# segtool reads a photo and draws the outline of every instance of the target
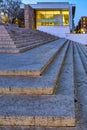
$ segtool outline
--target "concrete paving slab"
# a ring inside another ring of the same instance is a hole
[[[47,68],[43,73],[43,75],[39,76],[32,76],[34,77],[26,76],[0,76],[0,93],[9,94],[36,94],[52,94],[54,91],[57,81],[59,77],[59,76],[63,63],[64,62],[67,51],[69,44],[70,43],[66,43],[65,45],[58,54],[53,61]],[[27,70],[27,67],[26,68]]]

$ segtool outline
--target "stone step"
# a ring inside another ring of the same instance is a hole
[[[14,39],[12,40],[16,43],[20,43],[29,42],[35,42],[39,41],[37,42],[44,41],[54,41],[59,39],[49,38],[21,38],[23,39],[18,39],[14,40]]]
[[[31,37],[31,40],[35,41],[40,39],[43,40],[41,39],[46,40],[50,40],[48,39],[53,40],[54,38],[54,41],[57,37],[52,36],[48,34],[40,32],[41,31],[37,31],[29,30],[28,28],[27,34],[24,32],[22,32],[22,29],[14,27],[10,27],[12,28],[9,27],[11,26],[7,27],[3,25],[4,26],[0,26],[0,27],[2,31],[2,33],[0,35],[0,44],[3,44],[4,41],[4,44],[14,44],[14,41],[16,43],[20,43],[21,41],[21,43],[25,42],[29,42],[27,41],[30,40]],[[17,52],[17,51],[18,50],[14,51]]]
[[[84,49],[83,46],[82,46],[78,44],[77,47],[81,60],[83,65],[86,72],[87,74],[87,53]]]
[[[40,32],[41,33],[36,32],[35,34],[35,32],[29,33],[31,32],[27,33],[29,32],[25,33],[27,32],[22,33],[21,31],[21,33],[19,32],[14,33],[10,31],[9,33],[11,36],[12,38],[14,34],[14,37],[22,37],[20,36],[25,37],[31,36],[32,38],[33,36],[38,37],[36,36],[41,37],[55,37],[57,36],[53,36],[45,33],[46,34],[44,34]],[[30,31],[30,30],[29,29],[29,31]],[[19,34],[19,35],[18,36],[18,34]],[[4,36],[4,35],[3,34],[3,36]]]
[[[0,44],[0,48],[19,48],[28,46],[33,44],[33,45],[37,42],[33,43],[35,42],[30,42],[26,43],[28,42],[24,43],[14,44]]]
[[[19,49],[13,48],[0,48],[0,53],[19,53],[21,51]]]
[[[41,76],[26,76],[24,73],[24,72],[20,74],[25,76],[21,76],[10,76],[11,74],[7,71],[9,76],[4,76],[0,76],[0,93],[9,94],[31,94],[29,95],[34,94],[52,94],[54,91],[56,86],[57,80],[58,80],[61,69],[62,66],[66,55],[69,44],[68,41],[65,45],[64,43],[64,47],[60,50],[58,54],[53,61],[46,69]],[[15,65],[12,60],[11,63],[12,61],[12,67],[18,66],[18,70],[20,65],[21,65],[23,69],[24,64],[25,66],[26,72],[28,73],[28,67],[26,65],[26,59],[29,62],[27,58],[28,56],[33,57],[33,55],[32,54],[28,52],[28,53],[25,54],[27,55],[21,54],[22,59],[23,58],[27,57],[26,58],[25,62],[22,63],[19,61],[20,57],[18,59],[19,63],[15,62],[15,57],[12,56],[13,61],[14,59]],[[31,68],[32,69],[36,67],[38,67],[40,68],[40,64],[39,66],[37,66],[34,59],[35,57],[30,61],[32,61]],[[41,52],[43,51],[44,53],[43,47],[42,49],[38,48],[37,48],[36,53],[34,49],[35,54],[33,54],[41,57],[42,57],[43,54],[42,52],[42,55],[38,53],[37,55],[37,51],[41,50]],[[2,75],[4,75],[4,70],[7,70],[4,68],[9,68],[8,65],[1,67],[3,66],[0,66],[0,68],[2,67],[3,69],[0,73]],[[6,64],[6,63],[5,59],[4,61],[1,61],[1,63]],[[50,47],[53,48],[53,46],[49,45],[51,46],[48,46],[48,48]],[[8,58],[7,60],[7,62],[8,60],[10,65],[10,61]],[[36,59],[38,60],[36,62],[40,61],[40,59]],[[44,58],[41,58],[41,59],[42,60]],[[47,51],[49,49],[45,50]],[[8,54],[7,57],[9,57]],[[47,57],[45,58],[49,59]],[[54,43],[53,45],[55,46]],[[46,59],[45,60],[47,63]],[[10,68],[11,70],[11,65]],[[47,48],[47,46],[45,47]],[[45,55],[47,56],[47,54]],[[18,55],[17,56],[18,58]]]
[[[78,46],[74,47],[74,59],[75,73],[76,86],[78,91],[77,91],[79,94],[78,99],[79,107],[78,105],[79,109],[78,115],[80,119],[80,122],[78,123],[82,124],[86,124],[87,118],[86,114],[87,108],[87,75],[83,65],[83,61],[82,61],[80,56],[77,51],[77,47]]]
[[[47,41],[47,40],[42,41],[44,40],[36,41],[31,42],[33,41],[25,42],[22,41],[22,43],[15,43],[14,45],[14,42],[10,42],[4,43],[2,44],[4,45],[0,44],[1,48],[0,46],[0,52],[3,53],[17,53],[24,52],[30,49],[34,48],[38,46],[43,45],[50,42],[54,41],[54,38],[53,40],[49,41],[51,40]],[[18,49],[13,49],[16,48]],[[5,45],[6,45],[6,46],[5,47]]]
[[[85,46],[80,44],[82,50],[86,57],[87,57],[87,50]]]
[[[26,43],[31,42],[37,43],[38,41],[38,43],[41,42],[48,42],[58,40],[53,38],[48,39],[44,39],[40,38],[41,39],[36,39],[32,38],[34,39],[27,39],[23,40],[25,39],[21,40],[18,40],[14,41],[15,44],[22,43],[28,42]]]
[[[7,44],[13,45],[14,47],[10,48],[12,47],[4,48],[0,48],[0,53],[17,53],[24,52],[36,47],[49,43],[53,41],[54,41],[54,39],[50,41],[50,40],[43,41],[43,40],[39,42],[38,41],[34,41],[34,43],[30,42],[29,43],[28,41],[29,45],[26,45],[24,42],[23,43],[23,44],[21,43],[20,42],[20,46],[19,44],[16,44],[14,45],[12,42],[12,44],[10,43],[6,44],[9,45]],[[23,45],[24,45],[25,44],[26,46],[22,46],[21,45],[22,44]],[[15,45],[17,46],[16,47],[15,49]],[[19,48],[18,49],[18,47],[19,47]]]
[[[8,42],[12,42],[14,40],[10,37],[3,36],[5,37],[1,36],[0,37],[0,43],[4,41],[4,42],[7,41]]]
[[[30,36],[31,38],[35,37],[35,38],[40,38],[41,37],[43,38],[43,37],[49,38],[52,37],[52,38],[58,38],[54,36],[51,36],[46,34],[45,35],[40,33],[40,34],[37,33],[36,35],[35,33],[29,34],[27,32],[26,34],[22,34],[21,32],[19,35],[18,34],[14,34],[14,35],[10,33],[10,35],[12,38],[16,38],[17,37],[17,38],[22,38],[22,37],[25,37],[28,38]],[[41,34],[41,35],[40,34]]]
[[[18,42],[14,42],[4,41],[0,42],[0,48],[12,48],[10,47],[14,48],[18,48],[30,45],[31,44],[39,43],[44,42],[49,42],[51,40],[47,41],[49,40],[33,40],[23,41],[23,40]],[[11,45],[11,43],[12,43],[12,44]]]
[[[31,45],[33,45],[38,43],[41,44],[39,43],[49,42],[47,41],[43,40],[45,41],[41,40],[39,41],[33,41],[23,42],[23,41],[19,43],[9,44],[6,43],[0,44],[0,48],[18,48],[25,47]]]
[[[3,42],[7,41],[7,42],[15,40],[13,41],[19,41],[26,40],[24,41],[31,40],[33,41],[34,39],[39,40],[44,40],[48,39],[46,40],[50,39],[48,40],[53,39],[57,39],[59,38],[47,37],[41,37],[37,36],[39,37],[33,37],[35,36],[31,37],[32,36],[22,37],[23,36],[19,37],[16,36],[16,39],[15,37],[11,38],[13,37],[5,37],[1,36],[0,38],[0,42],[3,41]]]
[[[19,40],[15,40],[17,41],[11,40],[7,40],[3,39],[5,40],[0,40],[0,45],[4,44],[2,45],[7,44],[19,44],[33,42],[34,43],[44,41],[42,42],[46,41],[49,42],[50,41],[54,41],[56,39],[29,39],[23,40],[25,39]]]
[[[38,44],[35,44],[22,47],[18,48],[17,47],[16,49],[14,44],[12,48],[11,47],[5,48],[0,48],[0,53],[21,53],[27,51],[31,49],[39,46],[44,44],[46,43],[42,43]]]
[[[14,44],[6,44],[2,43],[4,44],[0,44],[0,49],[3,48],[16,48],[16,45]],[[26,44],[25,43],[25,45],[26,45]]]
[[[83,77],[81,76],[81,72],[83,75],[86,75],[86,73],[83,65],[84,63],[83,62],[84,60],[81,59],[85,57],[83,56],[84,54],[83,53],[82,50],[80,48],[79,45],[74,44],[74,61],[75,61],[75,66],[76,66],[76,68],[78,68],[79,71],[79,74],[80,76],[79,77],[82,77],[82,81],[86,76],[83,76]],[[77,77],[77,78],[79,78]],[[78,67],[77,67],[78,66]]]
[[[26,95],[0,95],[0,126],[6,125],[5,126],[11,125],[12,126],[16,125],[21,126],[61,126],[75,126],[75,115],[74,96],[74,79],[73,62],[73,58],[72,45],[70,45],[68,50],[64,64],[64,65],[62,68],[62,69],[59,80],[57,80],[57,84],[56,89],[54,95],[36,95],[32,96]],[[50,77],[49,80],[51,80]]]
[[[8,41],[4,42],[1,42],[0,47],[1,48],[17,48],[26,47],[27,46],[28,47],[30,45],[39,44],[37,43],[41,44],[49,42],[56,41],[54,39],[51,39],[47,40],[37,40],[29,41],[29,40],[25,42],[26,41],[21,40],[23,41],[18,43],[19,42],[6,42]],[[11,45],[11,43],[12,43],[12,44]]]
[[[25,62],[26,55],[26,54],[23,54],[24,55],[25,55],[25,57],[23,60],[22,54],[18,57],[14,61],[13,59],[12,61],[13,57],[11,57],[8,59],[10,64],[9,65],[7,60],[7,64],[6,62],[7,65],[8,63],[8,68],[2,66],[2,68],[0,68],[0,75],[32,75],[32,76],[36,75],[40,75],[50,63],[54,58],[61,48],[66,41],[65,39],[60,39],[58,40],[45,45],[38,47],[40,48],[36,48],[28,52],[28,54],[29,58],[28,56],[29,61],[27,61],[27,58]],[[18,63],[18,67],[13,66],[13,64],[16,64],[14,63],[15,61],[16,60],[17,65]],[[23,68],[21,64],[23,64],[25,63],[25,68],[23,65]],[[33,45],[29,46],[30,47]],[[14,51],[16,50],[15,48]],[[27,46],[26,48],[28,48]],[[43,51],[43,55],[42,53]],[[14,57],[15,58],[15,54]],[[41,50],[38,50],[39,49]],[[32,64],[33,63],[35,64]]]
[[[2,33],[1,32],[0,37],[6,37],[4,36],[9,37],[10,37],[10,34],[6,33]]]
[[[23,31],[23,28],[18,28],[18,30],[13,28],[14,29],[11,28],[10,30],[9,28],[7,29],[9,32],[13,32],[14,34],[18,34],[17,33],[26,35],[27,34],[33,34],[31,33],[38,34],[51,36],[55,36],[53,35],[39,30],[35,30],[27,29],[26,31],[25,27]],[[26,32],[27,32],[27,33],[26,34]]]
[[[7,40],[9,41],[0,41],[0,46],[5,44],[9,45],[8,44],[12,45],[16,43],[13,41]]]
[[[3,41],[4,42],[8,41],[6,42],[13,41],[19,41],[26,40],[24,41],[31,40],[33,41],[34,39],[38,40],[42,39],[40,40],[45,40],[48,39],[46,40],[51,39],[55,39],[57,38],[53,38],[49,37],[50,38],[46,37],[41,38],[43,37],[38,38],[40,37],[28,37],[30,36],[26,37],[18,37],[14,38],[13,36],[13,38],[9,37],[2,37],[1,35],[0,40],[1,43]]]
[[[43,32],[41,35],[41,32],[39,33],[34,34],[36,33],[29,33],[31,34],[28,33],[24,34],[20,33],[19,38],[21,36],[26,37],[30,36],[31,37],[35,37],[33,36],[38,37],[36,36],[41,37],[49,37],[47,38],[52,37],[56,37],[54,36],[45,34],[44,36]],[[17,36],[17,34],[15,35],[14,33],[14,36]]]

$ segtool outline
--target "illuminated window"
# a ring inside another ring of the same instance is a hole
[[[85,24],[85,21],[83,21],[83,24]]]
[[[85,20],[85,18],[82,19]]]
[[[36,11],[36,26],[53,26],[64,25],[68,25],[69,23],[69,11],[68,10],[64,11],[56,10],[48,10],[50,11],[46,10],[42,10],[40,11]]]
[[[62,11],[63,21],[63,25],[69,25],[69,11]]]

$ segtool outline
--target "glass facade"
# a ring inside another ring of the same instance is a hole
[[[40,10],[36,11],[36,26],[64,26],[69,25],[69,12],[66,8],[66,10]]]

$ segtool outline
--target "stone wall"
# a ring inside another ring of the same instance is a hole
[[[35,25],[34,22],[35,24],[34,18],[35,20],[35,16],[33,8],[28,5],[25,5],[24,8],[24,15],[25,23],[25,27],[28,28],[32,29],[36,26]]]

